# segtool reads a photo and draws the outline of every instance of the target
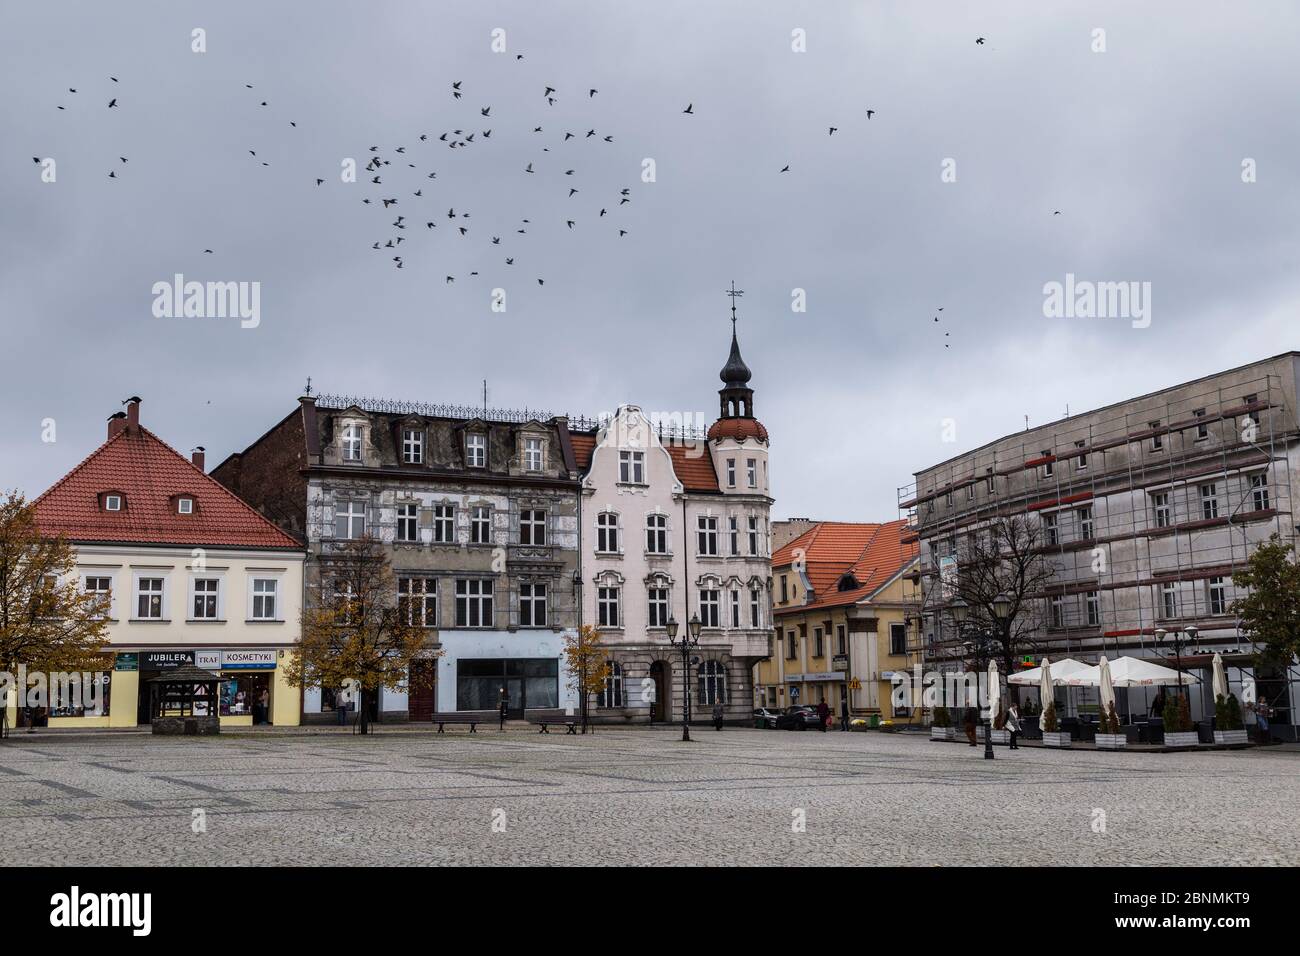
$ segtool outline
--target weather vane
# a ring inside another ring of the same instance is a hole
[[[734,335],[737,318],[736,313],[736,299],[744,294],[743,290],[736,290],[733,279],[730,290],[726,291],[726,294],[731,297],[732,303],[731,307],[733,327],[733,333]]]
[[[312,380],[309,375],[306,382],[305,390],[305,394],[309,397],[312,393]]]

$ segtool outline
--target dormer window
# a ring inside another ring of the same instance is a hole
[[[478,433],[471,433],[466,436],[466,459],[468,467],[481,468],[486,467],[486,450],[487,440],[486,435]]]
[[[177,499],[177,510],[179,514],[186,515],[193,514],[194,510],[194,499],[190,497],[181,497]]]
[[[106,494],[103,498],[103,506],[105,511],[110,511],[115,512],[123,510],[124,504],[124,498],[119,494]]]
[[[541,438],[526,438],[524,442],[524,466],[526,471],[533,472],[541,472],[543,465],[543,444]]]
[[[402,455],[403,463],[419,465],[423,463],[424,457],[423,453],[424,447],[424,434],[422,430],[407,428],[402,430]]]
[[[362,461],[362,426],[358,424],[346,424],[342,431],[341,446],[343,461]]]

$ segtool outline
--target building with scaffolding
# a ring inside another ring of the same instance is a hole
[[[1038,612],[1031,644],[1034,653],[1096,661],[1101,655],[1145,657],[1199,675],[1207,690],[1192,690],[1192,711],[1198,720],[1214,711],[1208,687],[1208,665],[1215,651],[1222,653],[1234,691],[1247,702],[1256,696],[1273,706],[1275,735],[1294,739],[1300,669],[1255,673],[1252,643],[1230,608],[1237,593],[1232,580],[1256,547],[1274,534],[1295,545],[1293,505],[1300,479],[1300,440],[1296,405],[1300,352],[1290,352],[1010,435],[915,473],[913,484],[899,490],[899,505],[919,545],[920,563],[909,579],[908,661],[935,670],[965,669],[966,646],[948,612],[959,547],[999,520],[1020,516],[1037,529],[1037,545],[1053,571],[1051,582],[1035,595]],[[1150,691],[1133,689],[1126,703],[1134,711],[1147,707]],[[1175,652],[1172,635],[1186,642]]]

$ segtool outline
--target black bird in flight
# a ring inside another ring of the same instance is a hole
[[[620,229],[619,232],[619,236],[621,237],[627,234],[627,230]]]
[[[482,116],[486,117],[489,116],[491,107],[481,108],[480,112]]]
[[[612,143],[613,139],[612,135],[608,135],[604,137],[604,141],[608,143]]]
[[[833,135],[837,130],[837,128],[833,127],[829,127],[829,130],[828,135],[834,136]]]
[[[976,45],[984,45],[986,39],[982,37],[978,37],[975,41]]]
[[[689,103],[687,108],[683,110],[683,113],[688,114],[693,114],[693,103]]]
[[[525,172],[529,173],[533,173],[534,171],[532,167],[532,163],[530,162],[526,168]]]
[[[788,172],[791,166],[787,165],[780,170],[781,173]]]
[[[117,99],[113,98],[108,104],[108,108],[115,108],[117,105]]]
[[[430,222],[426,222],[426,227],[430,229],[435,227],[435,223],[431,221]]]
[[[117,178],[114,171],[110,171],[109,176],[109,178]]]
[[[213,254],[213,250],[209,249],[205,249],[204,252],[206,254]]]
[[[454,276],[445,276],[445,284],[450,284],[455,281]]]
[[[571,220],[568,220],[567,223],[568,228],[572,229],[574,227],[575,221]]]
[[[549,97],[553,93],[557,91],[554,88],[547,86],[544,91],[544,97]]]
[[[592,98],[599,91],[597,90],[593,88],[594,89],[589,89],[589,98]]]
[[[875,111],[874,109],[867,109],[866,114],[869,120],[874,115]]]
[[[317,177],[316,181],[316,185],[318,186],[322,184],[326,180]]]
[[[513,265],[515,259],[511,258],[507,258],[504,262],[508,265]]]
[[[457,81],[452,84],[453,92],[453,98],[458,99],[462,97],[462,93],[460,91],[461,81]]]

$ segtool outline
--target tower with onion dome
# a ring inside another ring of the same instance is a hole
[[[719,390],[720,402],[719,417],[708,430],[707,436],[720,487],[724,494],[769,497],[768,464],[768,434],[766,428],[754,417],[753,390],[749,385],[752,374],[741,355],[737,332],[736,299],[743,293],[735,288],[730,289],[733,332],[729,356],[719,375],[724,386]]]

